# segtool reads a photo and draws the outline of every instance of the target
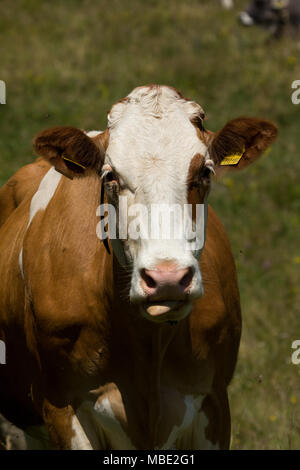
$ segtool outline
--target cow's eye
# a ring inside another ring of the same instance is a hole
[[[205,167],[203,171],[202,176],[204,178],[209,178],[211,173],[211,169],[209,167]]]
[[[108,171],[104,176],[105,182],[111,182],[116,181],[116,178],[113,172],[114,171]]]
[[[215,174],[214,164],[212,160],[207,160],[205,165],[201,173],[201,175],[202,179],[207,180],[209,180],[211,175],[211,174]]]
[[[101,177],[102,179],[107,192],[112,196],[116,196],[119,190],[119,185],[117,176],[111,168],[107,169],[106,168]]]

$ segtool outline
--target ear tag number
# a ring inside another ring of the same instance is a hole
[[[238,164],[244,154],[245,150],[244,148],[242,153],[238,153],[227,156],[222,160],[220,164],[221,166],[234,165]]]

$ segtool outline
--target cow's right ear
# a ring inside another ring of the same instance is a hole
[[[83,175],[88,168],[99,172],[103,164],[105,152],[104,142],[100,138],[92,139],[82,131],[76,128],[66,126],[62,126],[45,130],[38,134],[34,139],[33,144],[35,152],[50,162],[55,168],[59,172],[71,179],[75,176]]]
[[[278,127],[272,122],[264,119],[248,117],[241,117],[230,121],[210,140],[209,151],[210,155],[216,166],[217,173],[221,168],[233,171],[245,168],[257,160],[274,141],[278,134]]]

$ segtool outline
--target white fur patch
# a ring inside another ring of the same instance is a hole
[[[204,112],[197,103],[183,99],[174,89],[164,86],[138,87],[124,100],[113,106],[108,118],[108,125],[110,137],[105,162],[113,168],[120,180],[120,195],[127,196],[128,207],[134,204],[142,204],[148,208],[156,204],[179,205],[183,210],[183,205],[187,203],[187,185],[188,173],[191,161],[195,154],[201,154],[206,160],[209,158],[207,146],[198,136],[196,129],[191,120]],[[193,267],[195,273],[190,292],[196,296],[202,295],[201,278],[195,253],[186,246],[186,233],[181,233],[177,240],[146,240],[136,242],[129,239],[128,244],[131,257],[133,261],[133,272],[130,295],[131,300],[139,300],[144,294],[140,288],[139,277],[140,269],[154,269],[158,262],[171,259],[180,268]]]
[[[23,261],[23,246],[19,254],[19,266],[21,274],[21,275],[24,281]]]
[[[94,406],[91,402],[84,401],[76,411],[76,415],[79,423],[80,423],[80,428],[73,427],[73,431],[79,430],[76,440],[77,446],[80,441],[84,446],[84,441],[82,437],[82,432],[89,436],[89,444],[95,449],[103,449],[134,450],[135,448],[114,413],[110,401],[106,396],[101,401],[97,401]]]
[[[56,171],[53,166],[46,174],[43,178],[37,191],[31,200],[29,221],[28,222],[28,228],[31,223],[37,212],[41,210],[45,210],[52,198],[55,192],[62,177],[60,173]]]
[[[126,101],[116,104],[112,109],[108,117],[108,125],[110,133],[110,138],[106,156],[107,163],[112,165],[117,172],[132,191],[137,191],[142,199],[151,199],[151,203],[160,202],[170,203],[186,201],[186,187],[189,164],[196,153],[207,156],[207,147],[199,138],[191,120],[201,112],[202,108],[197,103],[183,99],[171,88],[160,86],[154,88],[142,87],[136,89],[128,96]]]
[[[0,364],[5,365],[6,363],[6,345],[4,341],[0,340]]]
[[[94,408],[97,413],[99,417],[99,422],[105,433],[107,439],[115,449],[126,450],[134,450],[135,448],[116,417],[112,409],[109,399],[106,396],[100,403],[96,401]]]
[[[182,435],[192,424],[195,418],[195,414],[202,404],[204,396],[197,397],[196,399],[191,395],[186,395],[184,401],[186,406],[186,410],[182,424],[179,426],[174,426],[170,434],[166,443],[162,447],[163,451],[169,449],[176,447],[175,443],[178,438],[182,436]]]
[[[71,449],[74,450],[92,450],[92,447],[80,423],[76,415],[74,415],[72,419],[72,430],[74,434],[74,435],[71,440]]]
[[[182,422],[180,426],[174,426],[168,438],[167,442],[160,448],[164,450],[173,449],[216,449],[219,447],[213,445],[205,436],[205,430],[209,422],[205,414],[201,409],[202,404],[205,396],[194,397],[193,395],[185,395],[184,401],[186,408],[185,414]]]
[[[103,131],[91,130],[93,131],[89,131],[85,132],[87,136],[89,136],[91,138],[95,137],[100,134],[104,132]]]
[[[73,422],[78,424],[73,426],[73,431],[77,433],[76,440],[72,441],[72,446],[76,445],[83,449],[87,442],[95,449],[103,449],[134,450],[136,449],[115,414],[108,396],[100,400],[93,406],[91,402],[83,402],[76,412],[77,419]],[[207,417],[201,408],[205,396],[201,396],[185,395],[184,400],[186,408],[182,423],[173,427],[167,440],[163,445],[154,450],[188,449],[218,449],[218,445],[214,445],[206,438],[205,433],[206,428],[209,423]]]
[[[30,207],[29,218],[27,228],[29,227],[31,223],[37,212],[41,210],[45,210],[52,198],[56,190],[61,179],[62,175],[56,171],[53,166],[46,174],[43,178],[36,193],[34,195],[31,201]],[[22,278],[24,279],[23,260],[23,246],[19,255],[19,266]]]

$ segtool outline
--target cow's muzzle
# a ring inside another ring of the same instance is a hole
[[[153,321],[159,322],[166,321],[177,321],[181,319],[189,313],[191,309],[191,292],[195,271],[194,267],[180,268],[173,263],[167,262],[159,264],[153,269],[142,269],[140,273],[140,285],[145,295],[145,299],[141,306],[143,316]]]
[[[160,323],[176,323],[186,317],[190,312],[192,307],[192,303],[188,300],[182,301],[174,301],[162,300],[160,301],[146,302],[140,305],[140,310],[143,316],[149,320],[153,322]]]

